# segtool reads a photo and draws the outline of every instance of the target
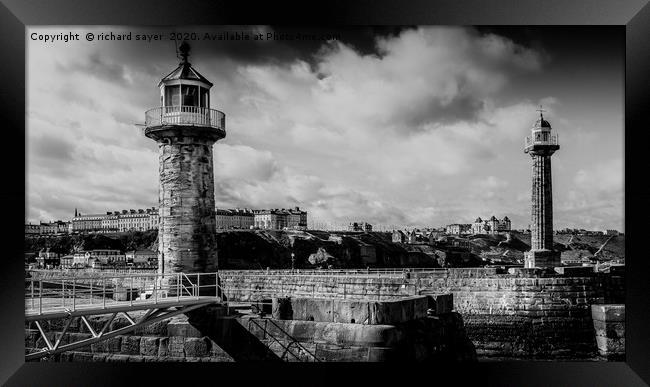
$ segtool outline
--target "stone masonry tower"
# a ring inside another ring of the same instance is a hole
[[[188,60],[190,46],[185,42],[178,48],[182,59],[178,67],[160,81],[160,106],[146,111],[144,135],[159,143],[159,238],[158,257],[160,273],[193,272],[213,272],[217,270],[213,161],[212,146],[216,141],[225,137],[225,115],[221,112],[210,108],[210,89],[213,85],[193,68]]]
[[[524,152],[529,153],[533,160],[532,175],[531,250],[525,253],[525,268],[544,268],[560,266],[560,252],[553,250],[553,219],[552,194],[551,155],[560,148],[557,135],[551,135],[551,124],[543,118],[543,110],[539,107],[540,116],[531,131],[531,136],[526,138]]]

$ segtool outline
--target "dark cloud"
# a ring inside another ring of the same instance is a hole
[[[57,63],[57,70],[62,73],[75,72],[81,72],[103,80],[118,84],[129,85],[131,82],[126,73],[125,66],[119,63],[113,62],[100,52],[96,51],[88,56],[84,61],[73,61],[67,64]]]

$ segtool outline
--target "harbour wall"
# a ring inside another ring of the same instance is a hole
[[[598,273],[581,276],[554,275],[543,277],[529,277],[498,273],[490,270],[459,270],[389,276],[357,275],[281,274],[265,275],[261,274],[221,273],[221,283],[229,300],[251,301],[280,296],[297,297],[329,298],[333,297],[354,300],[387,300],[418,295],[452,293],[454,310],[462,316],[467,334],[473,343],[480,358],[555,359],[590,359],[599,356],[590,305],[624,302],[624,276]]]

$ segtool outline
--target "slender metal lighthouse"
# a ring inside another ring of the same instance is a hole
[[[184,41],[179,48],[182,60],[177,68],[161,80],[158,86],[160,90],[160,107],[148,110],[145,114],[145,136],[155,140],[159,147],[159,237],[158,256],[160,273],[190,272],[207,272],[216,271],[216,239],[213,164],[212,146],[216,141],[225,137],[225,115],[221,112],[210,108],[210,88],[214,85],[195,70],[188,61],[190,46]]]
[[[551,156],[560,148],[557,135],[551,134],[551,124],[543,118],[543,110],[539,107],[540,116],[531,131],[531,136],[526,137],[524,153],[529,153],[533,160],[532,173],[531,250],[525,253],[525,268],[544,268],[560,266],[560,252],[553,250],[553,217],[552,194]]]

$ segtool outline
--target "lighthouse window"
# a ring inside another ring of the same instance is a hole
[[[183,100],[182,106],[198,106],[198,86],[182,85],[181,93]]]
[[[179,106],[180,104],[179,86],[166,86],[165,89],[165,106]]]
[[[201,98],[201,102],[200,106],[206,108],[210,107],[209,106],[209,90],[205,88],[201,88],[200,90]]]

